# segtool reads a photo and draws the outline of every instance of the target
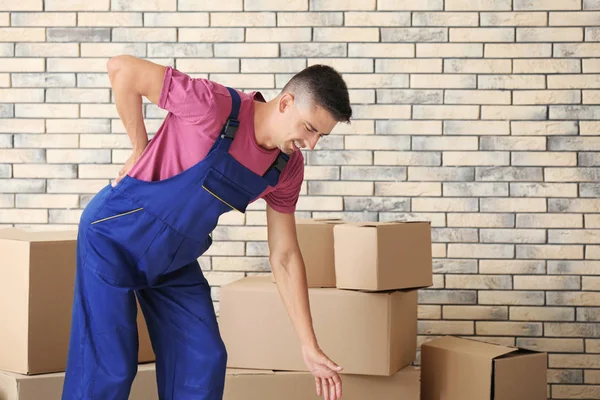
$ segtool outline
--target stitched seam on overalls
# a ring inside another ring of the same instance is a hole
[[[243,212],[233,206],[218,196],[203,185],[202,186],[203,190],[204,189],[214,197],[216,198],[234,210],[235,210],[243,214]]]
[[[122,213],[117,214],[112,216],[107,217],[97,220],[91,222],[91,224],[96,224],[100,222],[104,222],[104,221],[120,217],[137,212],[143,210],[143,207],[141,207],[136,209]]]

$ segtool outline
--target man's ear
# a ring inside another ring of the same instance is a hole
[[[286,92],[281,95],[278,105],[279,110],[282,114],[286,109],[293,106],[294,100],[294,95],[288,92]]]

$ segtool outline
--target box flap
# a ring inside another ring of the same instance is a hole
[[[229,375],[233,376],[260,375],[271,375],[275,374],[275,371],[271,370],[250,369],[236,368],[227,368],[226,370],[226,374]]]
[[[527,351],[519,349],[519,350],[500,357],[494,360],[494,400],[546,400],[547,388],[547,357],[546,353]]]
[[[426,343],[424,345],[437,348],[444,349],[454,352],[458,352],[468,354],[477,357],[485,358],[491,360],[496,358],[518,350],[518,348],[507,347],[483,342],[478,340],[450,336],[446,336]]]
[[[0,239],[21,241],[26,242],[40,242],[55,241],[76,240],[78,231],[76,230],[54,231],[28,231],[16,228],[8,228],[0,230]]]

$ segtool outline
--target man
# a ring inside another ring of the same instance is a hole
[[[349,122],[352,113],[345,82],[333,68],[320,65],[309,67],[294,76],[275,99],[266,102],[259,92],[247,94],[205,79],[195,79],[175,69],[130,56],[122,55],[110,59],[107,66],[118,113],[131,140],[133,151],[115,181],[101,190],[84,209],[79,226],[76,277],[71,336],[63,399],[127,399],[137,368],[136,295],[144,314],[156,356],[157,380],[160,399],[222,399],[227,354],[219,332],[208,284],[196,259],[213,243],[211,233],[223,213],[235,210],[244,212],[248,204],[262,197],[266,202],[270,260],[280,294],[299,338],[304,362],[315,378],[317,394],[328,400],[340,399],[342,390],[338,366],[322,352],[313,331],[304,264],[296,239],[294,211],[303,178],[304,164],[301,148],[313,149],[321,137],[330,133],[338,122]],[[169,113],[153,139],[149,142],[142,115],[142,95]]]

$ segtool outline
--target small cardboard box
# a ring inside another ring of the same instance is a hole
[[[0,229],[0,253],[3,257],[0,261],[0,319],[2,327],[0,331],[0,369],[25,374],[36,374],[52,372],[61,372],[65,370],[69,343],[75,273],[76,269],[76,252],[77,230],[36,232],[12,228]],[[138,308],[139,362],[155,361],[154,355],[144,319]]]
[[[334,259],[334,242],[333,229],[336,224],[343,224],[344,221],[337,219],[298,219],[296,223],[296,229],[298,242],[305,265],[308,287],[336,287],[336,283]],[[276,281],[274,275],[272,275],[274,283]]]
[[[501,346],[468,339],[446,336],[423,344],[421,350],[421,400],[547,400],[547,353],[530,351],[517,348]]]
[[[433,285],[432,266],[431,227],[429,221],[423,222],[384,222],[350,223],[342,224],[334,226],[335,265],[336,283],[337,288],[373,291],[378,291],[427,287]]]
[[[65,375],[64,372],[35,375],[31,376],[8,372],[4,371],[0,371],[0,399],[5,400],[60,400],[62,393]],[[132,385],[129,400],[158,400],[155,370],[155,364],[147,364],[139,365],[137,374]]]
[[[309,288],[309,296],[313,326],[320,346],[329,357],[344,368],[343,374],[356,374],[390,376],[416,359],[417,308],[417,290],[369,293],[331,288]],[[299,341],[276,286],[268,277],[251,276],[221,287],[219,324],[222,336],[228,351],[228,367],[237,368],[307,371],[302,355]]]

